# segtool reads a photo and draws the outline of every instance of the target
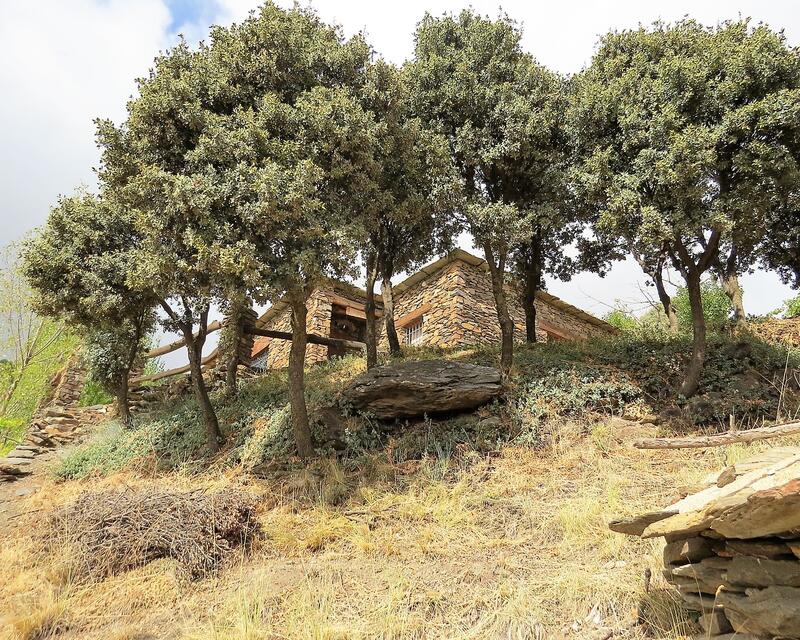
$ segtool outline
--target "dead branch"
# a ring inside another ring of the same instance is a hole
[[[800,434],[800,420],[782,424],[756,428],[743,431],[729,431],[724,433],[705,436],[699,436],[680,438],[659,438],[645,439],[634,441],[633,446],[639,449],[671,449],[700,448],[722,446],[737,443],[749,443],[779,437]]]

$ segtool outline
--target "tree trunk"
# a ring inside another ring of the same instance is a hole
[[[391,274],[384,271],[382,274],[382,283],[381,287],[384,310],[384,324],[387,335],[391,355],[401,355],[401,348],[394,321],[394,311],[393,288],[391,281]]]
[[[746,324],[746,316],[743,304],[742,290],[738,278],[738,251],[736,245],[732,244],[730,251],[724,265],[722,265],[720,260],[716,260],[717,271],[722,287],[732,304],[734,328],[739,329],[743,328]]]
[[[542,277],[542,267],[541,252],[538,239],[533,239],[524,254],[524,271],[523,306],[526,324],[526,342],[531,343],[537,342],[536,327],[536,309],[535,304],[536,294],[540,288]]]
[[[131,426],[133,422],[128,400],[129,390],[128,371],[121,378],[116,389],[116,406],[119,419],[123,427],[127,428]]]
[[[306,302],[304,297],[295,293],[290,295],[292,339],[289,357],[289,391],[293,431],[298,453],[303,460],[314,456],[314,451],[305,398],[304,372],[306,348],[307,314]]]
[[[378,361],[377,356],[377,336],[375,299],[374,288],[377,277],[377,261],[373,255],[368,255],[366,261],[366,281],[365,285],[366,297],[365,305],[366,327],[365,337],[366,347],[366,362],[368,370],[376,366]]]
[[[230,312],[224,329],[223,340],[228,352],[225,359],[226,364],[224,394],[226,398],[233,398],[237,392],[237,381],[239,361],[239,352],[240,344],[243,333],[243,322],[245,309],[249,306],[243,296],[231,300]]]
[[[686,279],[692,317],[693,339],[693,352],[688,366],[685,372],[683,381],[679,390],[680,394],[687,398],[695,394],[699,387],[699,383],[706,355],[706,325],[703,310],[701,294],[700,273],[695,270],[688,274]]]
[[[738,329],[746,326],[746,317],[744,308],[742,291],[737,275],[734,271],[733,273],[726,273],[722,279],[722,285],[723,289],[731,301],[733,312],[733,317],[734,327]]]
[[[483,248],[487,262],[489,266],[496,311],[501,331],[501,357],[500,362],[502,378],[507,378],[513,362],[513,344],[514,324],[509,312],[504,288],[505,270],[505,260],[501,260],[500,265],[496,264],[490,245],[485,244]]]
[[[668,321],[670,333],[677,333],[679,328],[678,319],[677,314],[670,295],[668,294],[664,285],[662,269],[660,268],[653,273],[653,278],[658,296]]]
[[[202,373],[202,350],[205,339],[205,335],[202,330],[197,338],[193,334],[191,325],[186,325],[183,329],[189,358],[190,368],[195,397],[202,414],[206,433],[208,447],[212,454],[218,452],[223,439],[216,414],[209,397],[208,391]]]

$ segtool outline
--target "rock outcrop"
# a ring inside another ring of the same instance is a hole
[[[368,412],[382,419],[414,417],[473,409],[499,396],[502,390],[500,373],[493,368],[445,360],[426,360],[422,361],[411,361],[376,368],[357,378],[344,391],[341,398],[341,404],[363,412]]]
[[[705,488],[660,511],[610,523],[611,530],[647,538],[662,536],[668,541],[664,551],[664,576],[679,592],[687,608],[700,612],[699,622],[709,637],[720,636],[734,632],[758,638],[790,637],[800,639],[800,447],[773,448],[706,478]]]

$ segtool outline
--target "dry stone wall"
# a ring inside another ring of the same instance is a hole
[[[613,531],[647,538],[662,537],[666,538],[663,575],[676,589],[686,608],[695,612],[705,638],[727,640],[733,637],[744,639],[800,638],[800,485],[800,447],[774,447],[705,478],[704,488],[661,510],[611,522],[609,526]]]
[[[457,259],[447,264],[427,278],[396,294],[395,305],[395,319],[400,320],[407,315],[425,308],[421,346],[442,347],[498,343],[500,335],[489,273],[485,269]],[[592,323],[543,299],[536,301],[537,315],[537,338],[546,342],[549,332],[568,339],[582,339],[609,334],[610,328]],[[309,299],[307,327],[308,332],[328,337],[330,331],[332,306],[330,295],[353,296],[352,290],[337,290],[333,287],[315,291]],[[288,366],[290,342],[276,339],[258,338],[254,344],[256,353],[268,344],[269,350],[266,364],[267,368],[283,368]],[[509,282],[506,289],[510,311],[515,324],[515,338],[521,341],[525,336],[525,319],[518,288]],[[289,311],[287,307],[266,323],[264,328],[291,332]],[[326,346],[308,344],[306,362],[310,365],[326,360],[328,351]],[[388,352],[388,344],[381,320],[378,321],[379,351]],[[402,343],[404,338],[402,326],[397,328]]]
[[[329,335],[330,329],[332,307],[327,294],[324,290],[314,290],[307,303],[307,332],[325,336]],[[291,342],[287,340],[272,339],[260,337],[255,340],[255,352],[260,351],[265,346],[270,345],[266,364],[267,368],[276,369],[284,368],[288,366]],[[287,332],[291,332],[291,320],[290,311],[288,306],[265,324],[263,328]],[[308,344],[306,351],[306,364],[310,365],[327,360],[328,347],[323,345]]]
[[[33,462],[40,453],[64,443],[70,442],[84,433],[89,427],[103,418],[107,410],[106,406],[92,407],[79,407],[78,405],[87,374],[78,355],[51,381],[53,391],[49,399],[38,409],[33,417],[24,441],[18,444],[13,450],[0,460],[0,482],[9,482],[30,474]]]
[[[489,273],[479,266],[475,266],[460,260],[455,260],[427,278],[397,296],[395,316],[399,319],[429,304],[432,309],[424,317],[422,346],[450,346],[495,343],[499,341],[500,335]],[[608,335],[609,330],[580,318],[543,300],[537,300],[537,338],[545,342],[548,337],[546,329],[551,329],[570,339],[582,339],[590,337]],[[514,321],[516,339],[523,340],[525,335],[525,319],[518,288],[512,283],[507,283],[506,292],[510,312]],[[385,348],[385,335],[380,344]]]

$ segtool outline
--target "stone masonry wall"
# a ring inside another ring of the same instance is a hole
[[[395,305],[396,321],[430,304],[429,310],[424,312],[422,346],[450,346],[498,343],[500,336],[489,272],[461,260],[454,260],[432,275],[401,293],[396,294]],[[537,339],[547,341],[549,331],[569,339],[580,339],[608,335],[608,330],[587,321],[540,298],[536,301],[537,315]],[[309,299],[307,332],[325,336],[329,336],[332,308],[326,290],[316,290]],[[256,351],[269,343],[268,368],[283,368],[287,366],[291,342],[277,339],[257,338]],[[525,320],[518,289],[513,283],[508,283],[506,289],[509,307],[515,326],[515,339],[522,341],[525,335]],[[309,365],[327,360],[327,346],[308,344],[306,362]],[[266,328],[290,332],[290,315],[288,308],[267,323]],[[389,351],[386,336],[379,321],[379,351]],[[398,327],[398,333],[402,344],[404,339],[404,327]]]
[[[314,290],[307,303],[307,332],[325,336],[329,335],[331,318],[331,304],[325,292],[321,290]],[[287,340],[273,339],[260,337],[256,339],[256,349],[259,350],[269,343],[269,351],[266,366],[270,368],[280,369],[288,366],[291,342]],[[291,315],[288,307],[266,324],[264,328],[287,332],[291,332]],[[327,346],[308,343],[306,350],[306,364],[310,365],[327,360],[328,348]]]
[[[422,346],[452,346],[460,344],[485,344],[499,341],[500,335],[489,273],[479,266],[474,266],[460,260],[455,260],[436,273],[397,296],[395,317],[399,319],[427,304],[431,304],[431,310],[424,316]],[[564,334],[566,338],[579,339],[609,334],[606,330],[554,306],[543,300],[537,300],[537,337],[544,342],[548,339],[545,329],[551,329]],[[515,339],[524,340],[525,330],[525,320],[518,289],[510,282],[506,288],[509,307],[515,326]],[[381,346],[385,344],[385,337],[381,337]]]

